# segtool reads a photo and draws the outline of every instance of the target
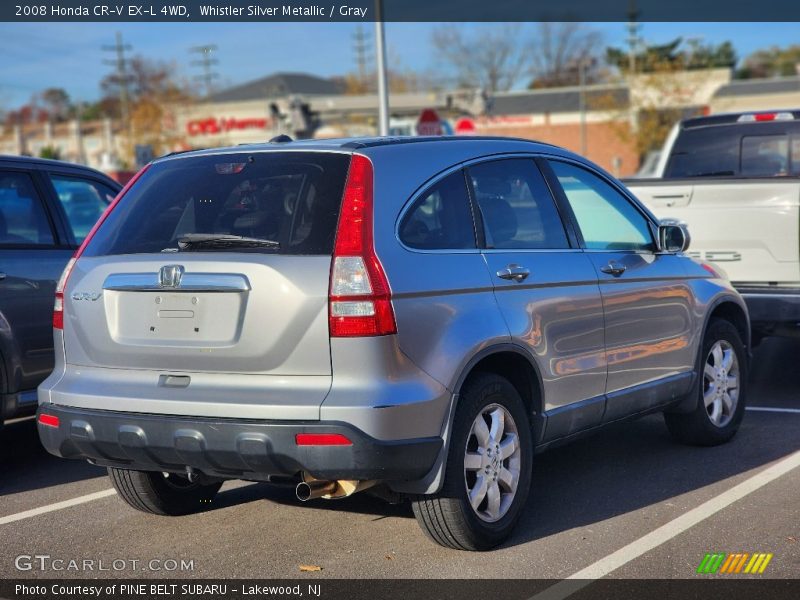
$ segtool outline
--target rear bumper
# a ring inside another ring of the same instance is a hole
[[[41,442],[49,452],[59,457],[87,459],[99,465],[146,471],[184,472],[188,465],[212,477],[263,480],[275,475],[294,475],[304,470],[317,479],[342,479],[400,481],[412,481],[424,477],[432,468],[442,445],[442,439],[437,437],[387,441],[376,440],[354,426],[340,422],[264,421],[141,414],[74,408],[44,403],[38,412],[58,417],[59,427],[37,424]],[[297,433],[340,433],[353,442],[348,446],[296,446],[295,437]]]
[[[781,289],[737,286],[737,290],[743,297],[747,305],[751,323],[754,329],[769,330],[776,327],[784,328],[788,327],[800,329],[800,289],[790,288]]]

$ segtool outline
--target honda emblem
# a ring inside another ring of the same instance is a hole
[[[164,288],[176,288],[180,286],[182,276],[184,272],[184,267],[180,265],[167,265],[162,267],[161,268],[159,274],[159,285]]]

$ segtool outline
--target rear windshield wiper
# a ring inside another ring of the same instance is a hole
[[[252,248],[268,248],[276,250],[280,248],[280,243],[276,241],[258,238],[253,238],[241,236],[224,234],[216,234],[195,233],[182,236],[177,240],[179,251],[185,251],[205,249]],[[174,251],[173,247],[164,250],[167,251]]]

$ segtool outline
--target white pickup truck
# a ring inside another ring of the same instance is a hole
[[[748,303],[755,342],[768,335],[800,336],[800,111],[782,111],[715,115],[684,120],[673,129],[660,156],[655,179],[630,179],[625,182],[629,189],[661,219],[674,219],[687,225],[693,242],[687,254],[720,266]]]

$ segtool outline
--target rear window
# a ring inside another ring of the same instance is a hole
[[[797,153],[800,146],[800,133],[791,135],[786,130],[787,125],[782,123],[761,123],[755,124],[700,127],[681,131],[675,143],[665,171],[665,178],[742,176],[749,177],[800,176],[800,157]]]
[[[153,164],[121,200],[86,248],[84,255],[93,256],[188,251],[209,251],[260,252],[303,255],[326,255],[332,253],[343,191],[350,159],[349,155],[332,153],[292,152],[227,153],[211,156],[177,158]]]

